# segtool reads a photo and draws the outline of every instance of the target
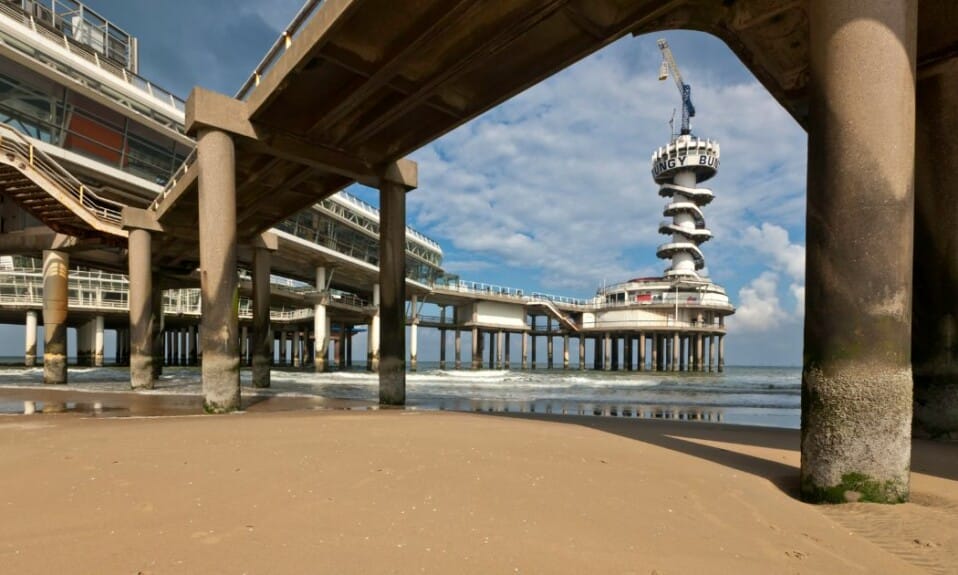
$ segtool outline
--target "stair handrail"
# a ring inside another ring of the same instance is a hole
[[[122,203],[100,197],[54,160],[36,146],[23,134],[9,125],[0,123],[0,147],[4,152],[18,157],[22,161],[43,174],[76,199],[83,208],[99,219],[118,226],[122,221]]]

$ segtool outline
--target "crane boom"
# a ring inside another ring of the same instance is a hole
[[[665,80],[670,73],[679,91],[682,102],[682,115],[681,134],[686,135],[691,133],[690,119],[695,116],[695,109],[691,100],[691,87],[684,82],[667,41],[663,39],[659,39],[657,43],[663,55],[663,61],[660,69],[659,80]]]

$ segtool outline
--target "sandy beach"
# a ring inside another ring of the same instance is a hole
[[[799,435],[797,431],[708,424],[576,416],[559,417],[385,410],[264,412],[219,416],[96,418],[67,414],[0,417],[0,569],[5,573],[653,573],[958,573],[958,444],[915,441],[911,503],[894,506],[854,504],[833,507],[808,505],[796,500]]]

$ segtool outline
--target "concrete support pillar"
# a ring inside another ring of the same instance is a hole
[[[535,370],[537,366],[537,344],[536,323],[536,316],[531,316],[531,329],[530,333],[531,341],[531,357],[530,368]]]
[[[200,129],[197,146],[200,255],[202,346],[203,350],[202,377],[205,410],[210,413],[230,412],[240,408],[240,362],[238,342],[238,317],[234,302],[238,299],[236,224],[235,150],[232,137],[225,132],[209,129]]]
[[[495,359],[496,343],[495,338],[496,332],[490,331],[488,332],[489,340],[489,346],[488,365],[489,369],[495,369]]]
[[[630,334],[626,334],[623,340],[623,351],[624,359],[623,366],[626,371],[632,371],[633,367],[633,355],[632,344],[633,340]]]
[[[292,352],[293,367],[300,367],[303,365],[302,350],[300,330],[300,326],[294,326],[292,346],[291,352]]]
[[[718,365],[717,369],[720,373],[724,372],[725,363],[724,342],[725,337],[724,334],[718,336]]]
[[[578,340],[578,368],[580,371],[585,369],[585,337],[580,333]]]
[[[404,405],[406,400],[405,379],[405,296],[406,254],[405,248],[406,226],[406,188],[401,185],[384,180],[380,185],[380,240],[379,247],[381,299],[380,311],[382,318],[380,345],[382,352],[379,369],[380,403],[386,405]]]
[[[253,313],[252,362],[252,383],[255,388],[268,388],[271,384],[271,369],[273,358],[273,332],[270,322],[270,291],[271,251],[265,247],[253,247],[253,260],[252,281],[253,285],[252,302]]]
[[[188,333],[189,348],[188,355],[188,363],[191,365],[196,365],[198,360],[197,337],[197,331],[196,326],[191,324],[187,327]]]
[[[188,365],[188,332],[186,327],[182,327],[177,330],[179,339],[179,355],[178,360],[180,365]]]
[[[496,369],[503,370],[504,362],[503,364],[504,356],[504,339],[505,335],[503,331],[499,330],[496,334]]]
[[[149,302],[152,328],[152,371],[154,380],[162,374],[162,369],[165,362],[164,343],[164,332],[163,293],[160,282],[160,275],[156,270],[151,273],[152,280],[150,284],[151,289]],[[134,345],[131,326],[131,353]],[[131,368],[133,359],[131,354]]]
[[[562,337],[563,345],[563,369],[568,370],[570,366],[569,340],[569,335],[564,333]]]
[[[24,365],[27,367],[34,367],[36,363],[38,324],[38,313],[34,310],[30,310],[26,312],[25,332],[25,350]]]
[[[659,349],[660,337],[656,334],[652,334],[650,348],[651,346],[651,371],[659,371]]]
[[[529,333],[524,330],[521,334],[521,347],[520,351],[521,355],[521,361],[520,368],[525,371],[528,367],[528,347]]]
[[[704,371],[704,339],[703,334],[699,333],[695,334],[696,342],[696,348],[695,367],[696,371]]]
[[[328,324],[326,302],[327,280],[326,267],[320,266],[315,269],[316,275],[315,289],[320,293],[320,301],[314,305],[314,355],[315,359],[314,368],[316,372],[324,372],[328,369],[326,364],[328,340]]]
[[[592,338],[593,344],[593,370],[598,371],[603,369],[603,342],[604,340],[597,336]]]
[[[240,329],[240,338],[239,343],[241,351],[240,354],[240,365],[248,365],[250,356],[249,343],[249,331],[248,326],[242,325]],[[176,345],[176,338],[174,332],[173,337],[175,347]],[[174,363],[175,361],[176,353],[174,350]]]
[[[411,319],[409,348],[410,352],[410,371],[417,371],[418,339],[418,314],[417,307],[418,299],[416,295],[412,295],[411,298]]]
[[[954,136],[958,131],[958,110],[953,103],[958,100],[958,59],[944,59],[942,63],[926,67],[917,81],[917,114],[915,200],[914,288],[912,326],[912,363],[914,374],[914,432],[920,436],[958,438],[958,297],[958,232],[958,147]]]
[[[679,371],[686,371],[687,367],[688,351],[688,338],[685,334],[680,337],[680,352]]]
[[[279,361],[280,365],[286,365],[287,357],[287,332],[285,327],[280,330],[279,357]]]
[[[370,371],[379,372],[380,365],[381,349],[380,345],[382,340],[381,335],[381,288],[379,283],[373,285],[373,303],[375,310],[374,314],[370,322],[368,352],[368,367]]]
[[[439,370],[446,370],[446,349],[447,345],[446,340],[447,330],[442,327],[439,329],[440,339],[440,351]],[[445,325],[446,319],[446,306],[440,306],[440,325]]]
[[[865,2],[854,0],[811,0],[809,12],[810,82],[808,160],[806,307],[802,396],[802,441],[801,486],[803,497],[813,501],[869,500],[891,503],[908,499],[912,402],[911,343],[915,114],[915,71],[917,0],[889,0]]]
[[[672,336],[672,371],[679,371],[679,365],[682,360],[682,344],[679,340],[679,332],[675,332]]]
[[[43,253],[43,309],[44,331],[44,384],[67,384],[67,333],[69,256],[64,252],[46,249]]]
[[[352,347],[353,325],[349,324],[347,327],[345,334],[345,365],[347,369],[352,367]]]
[[[472,327],[471,342],[472,347],[471,352],[471,366],[473,370],[480,369],[482,360],[481,353],[481,344],[480,333],[477,327]]]
[[[511,351],[510,332],[505,332],[504,337],[505,338],[504,345],[504,368],[508,370],[511,368]]]
[[[709,346],[708,369],[709,372],[713,372],[715,368],[716,352],[716,337],[713,335],[709,335]]]
[[[551,370],[554,366],[554,339],[552,329],[552,322],[551,318],[547,318],[546,329],[547,364],[547,368]]]
[[[646,338],[644,333],[640,333],[638,339],[639,343],[638,362],[638,371],[644,371],[646,366]]]
[[[612,366],[612,355],[611,357],[612,349],[611,351],[612,345],[611,336],[609,333],[605,333],[603,340],[603,370],[607,371],[611,370]]]
[[[610,350],[611,362],[610,369],[613,371],[618,371],[619,367],[619,338],[614,336],[609,340],[610,346]]]
[[[105,326],[104,321],[104,317],[101,315],[95,317],[93,321],[93,366],[98,367],[102,367],[104,364],[104,332]]]
[[[461,330],[458,326],[455,330],[454,337],[454,363],[455,369],[462,369],[461,352]]]

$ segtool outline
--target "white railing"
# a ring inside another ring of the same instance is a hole
[[[33,16],[5,2],[0,2],[0,13],[38,37],[42,38],[72,55],[80,58],[99,69],[124,82],[143,94],[180,112],[185,111],[185,102],[171,92],[160,87],[130,70],[104,57],[100,57],[99,52],[72,39],[58,30],[39,24]],[[88,77],[75,68],[67,66],[57,66],[58,71],[66,74],[78,82],[91,87],[125,107],[142,113],[118,94],[103,91],[96,79]],[[6,45],[36,59],[36,55],[30,51],[30,47],[11,38],[12,41],[4,41]],[[178,129],[182,132],[182,119],[174,123],[179,124]]]

